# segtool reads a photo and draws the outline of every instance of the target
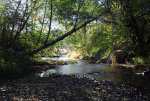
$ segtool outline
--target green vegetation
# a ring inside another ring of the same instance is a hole
[[[48,60],[36,59],[36,62],[39,62],[44,63],[42,62],[55,65],[59,65],[70,64],[75,64],[79,62],[75,60],[70,61],[72,60],[68,61],[60,60]]]
[[[70,44],[69,45],[71,49],[73,48],[77,51],[81,52],[82,51],[84,57],[94,58],[97,62],[106,62],[110,59],[113,63],[122,63],[141,64],[149,64],[150,62],[149,58],[150,54],[149,55],[150,51],[149,49],[150,45],[150,40],[149,36],[150,30],[147,28],[150,28],[149,23],[150,18],[149,11],[150,11],[148,5],[150,5],[150,2],[138,0],[138,1],[134,0],[130,1],[119,1],[114,0],[112,1],[107,0],[102,4],[106,7],[105,8],[109,7],[109,13],[102,18],[97,20],[93,23],[91,23],[78,31],[71,36],[69,36],[65,41]]]
[[[1,0],[0,7],[0,72],[8,71],[21,73],[25,71],[26,69],[35,58],[35,57],[43,55],[46,56],[53,56],[59,54],[59,48],[63,46],[67,46],[70,50],[82,53],[82,58],[94,58],[96,61],[101,62],[111,59],[113,63],[121,63],[130,62],[133,64],[146,64],[150,63],[150,2],[147,0],[107,0],[43,0]]]

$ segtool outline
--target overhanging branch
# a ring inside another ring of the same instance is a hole
[[[102,16],[107,13],[109,12],[107,11],[102,12],[100,15],[99,15],[96,17],[92,18],[92,19],[87,21],[83,24],[78,27],[74,28],[70,31],[59,37],[52,41],[47,44],[45,44],[38,48],[27,54],[32,55],[33,55],[46,48],[52,45],[53,45],[58,42],[62,40],[68,36],[82,28],[91,22],[97,19],[101,16]]]

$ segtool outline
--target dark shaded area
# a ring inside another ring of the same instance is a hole
[[[23,78],[14,80],[9,80],[5,81],[1,80],[0,85],[0,100],[27,100],[40,100],[45,101],[50,100],[59,101],[57,100],[65,101],[67,100],[72,101],[70,100],[79,101],[89,101],[94,100],[92,101],[99,100],[116,101],[125,100],[136,101],[134,100],[142,101],[146,101],[150,100],[148,91],[147,93],[142,93],[141,91],[134,87],[127,85],[123,83],[116,83],[105,81],[99,81],[95,79],[90,75],[88,74],[68,75],[59,75],[55,74],[45,78],[36,77],[32,75],[28,77]]]

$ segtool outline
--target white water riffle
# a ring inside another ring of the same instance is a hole
[[[56,73],[56,69],[52,69],[48,70],[40,74],[40,77],[47,77],[49,75]]]

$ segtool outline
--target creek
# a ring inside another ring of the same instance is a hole
[[[40,76],[43,77],[48,77],[49,75],[56,74],[67,75],[78,74],[76,75],[83,74],[93,74],[91,75],[97,78],[97,79],[104,80],[112,82],[119,83],[123,82],[127,84],[137,86],[135,87],[149,89],[150,87],[150,85],[149,76],[146,76],[140,73],[144,71],[144,69],[142,68],[137,69],[133,68],[129,68],[118,66],[113,65],[109,64],[92,64],[88,62],[90,61],[84,60],[77,60],[80,61],[76,64],[60,65],[57,68],[44,71],[45,72],[42,72]],[[42,59],[60,60],[62,60],[69,61],[70,59],[64,56],[63,57],[43,58]]]

